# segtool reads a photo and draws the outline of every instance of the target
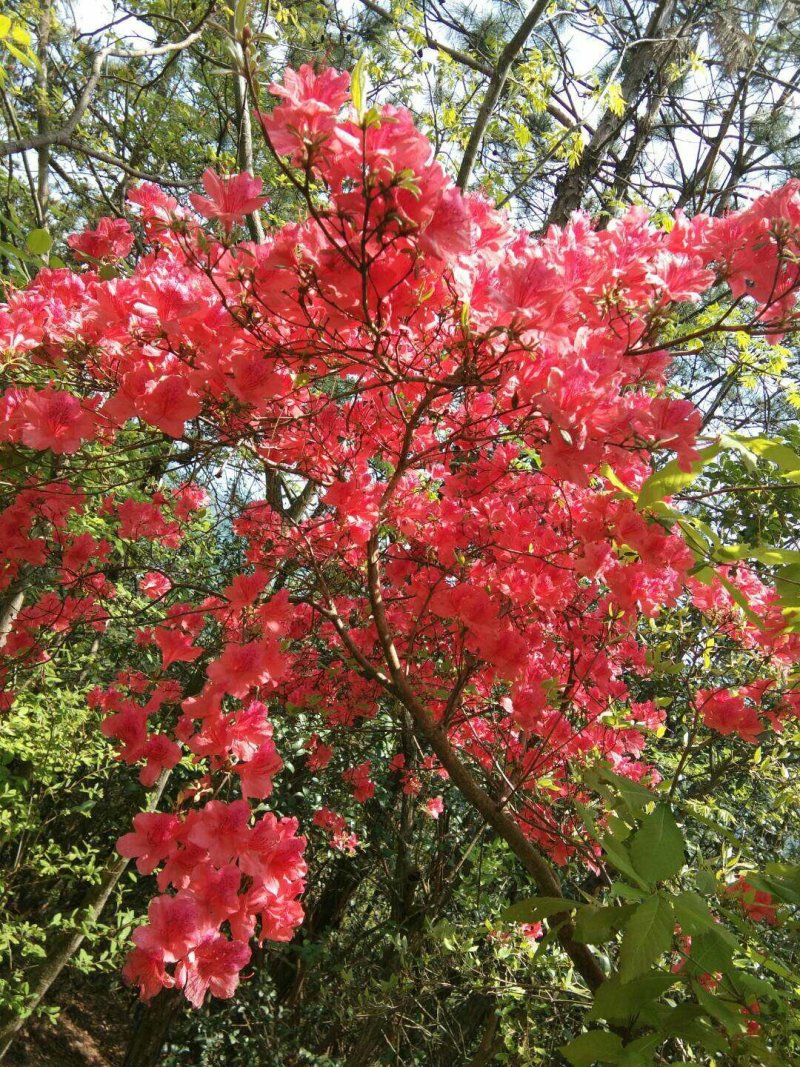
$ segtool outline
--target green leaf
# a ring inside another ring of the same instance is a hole
[[[39,228],[31,231],[26,238],[26,244],[30,252],[36,255],[44,255],[49,251],[53,244],[53,240],[50,234],[44,229]]]
[[[780,568],[775,577],[775,587],[781,599],[782,607],[787,608],[793,608],[800,607],[800,564],[792,564]]]
[[[766,546],[753,546],[746,544],[735,544],[720,547],[716,552],[716,558],[721,562],[729,562],[742,559],[755,559],[767,565],[779,565],[800,564],[800,550],[782,549]]]
[[[630,917],[635,908],[633,904],[602,907],[595,907],[585,906],[580,909],[576,917],[574,936],[575,940],[588,944],[601,944],[609,940],[625,923]]]
[[[772,973],[782,978],[793,982],[795,985],[800,986],[800,975],[797,971],[791,970],[780,962],[769,956],[765,955],[750,945],[747,949],[747,956]]]
[[[627,803],[632,813],[635,814],[654,801],[656,795],[645,787],[630,779],[615,773],[607,767],[601,767],[598,772],[601,779],[614,786]]]
[[[647,884],[639,875],[635,869],[625,846],[610,837],[605,837],[599,842],[613,866],[619,871],[627,876],[642,888],[647,889]]]
[[[800,865],[777,862],[769,862],[765,868],[765,873],[770,880],[770,890],[787,903],[800,904]]]
[[[682,470],[677,460],[672,460],[645,481],[638,495],[637,508],[642,509],[669,496],[673,496],[696,480],[703,468],[717,456],[721,446],[716,443],[700,451],[699,458],[691,462],[689,471]]]
[[[626,1045],[619,1061],[620,1067],[646,1067],[653,1063],[653,1058],[658,1048],[663,1043],[663,1035],[656,1033],[651,1033],[640,1037]]]
[[[679,1037],[701,1044],[711,1051],[722,1051],[728,1047],[727,1039],[708,1026],[706,1013],[696,1004],[689,1001],[684,1001],[668,1011],[661,1019],[660,1028],[663,1035]],[[696,1062],[688,1067],[697,1067]]]
[[[622,1050],[622,1042],[619,1036],[609,1032],[596,1030],[583,1033],[559,1049],[566,1059],[575,1067],[591,1067],[596,1063],[616,1063]]]
[[[35,69],[38,64],[38,60],[29,52],[24,52],[11,43],[7,38],[4,42],[4,47],[22,63],[22,64],[30,69]]]
[[[739,1005],[725,1001],[709,992],[698,982],[692,981],[692,987],[698,1001],[708,1014],[717,1019],[725,1028],[728,1032],[733,1034],[740,1033],[745,1027],[745,1018],[742,1014]]]
[[[630,498],[636,501],[637,494],[625,484],[607,463],[600,468],[600,474],[604,477],[619,491]]]
[[[9,217],[0,212],[0,221],[2,221],[8,230],[17,237],[21,239],[24,237],[24,232],[20,227],[16,218],[13,208],[9,208],[10,214],[14,217]]]
[[[626,102],[622,94],[621,83],[614,81],[609,83],[605,92],[607,109],[613,114],[618,117],[624,116]]]
[[[360,121],[363,117],[366,109],[366,104],[369,88],[369,79],[367,71],[367,62],[366,53],[362,53],[352,73],[351,80],[351,93],[354,106]]]
[[[7,37],[11,27],[11,21],[8,16],[0,14],[0,39]]]
[[[502,913],[502,917],[505,921],[522,922],[536,922],[556,914],[571,911],[579,905],[574,901],[563,898],[549,897],[533,897],[516,902]]]
[[[704,900],[696,893],[692,891],[685,891],[671,899],[676,920],[680,925],[683,932],[694,937],[710,932],[726,941],[734,951],[738,947],[738,942],[736,936],[722,924],[717,922]],[[712,892],[716,885],[715,881],[712,886]]]
[[[700,973],[726,972],[731,966],[733,954],[732,947],[727,938],[714,930],[709,930],[701,935],[693,937],[690,955],[690,960]]]
[[[739,435],[725,435],[724,443],[735,448],[742,447],[750,452],[775,464],[792,480],[800,480],[800,455],[783,442],[771,438],[761,437],[749,438]]]
[[[29,47],[31,43],[31,35],[25,27],[19,24],[17,24],[12,27],[11,33],[12,39],[24,47]]]
[[[670,903],[659,895],[655,895],[645,900],[636,910],[626,925],[620,952],[620,978],[623,983],[628,982],[647,972],[660,956],[668,950],[672,943],[674,917]]]
[[[0,252],[4,255],[18,260],[22,262],[37,264],[38,260],[13,245],[6,242],[0,241]]]
[[[631,858],[638,873],[650,883],[664,881],[678,874],[684,864],[684,838],[667,804],[660,804],[649,814],[644,817],[641,827],[634,837],[630,845]]]
[[[247,4],[248,0],[238,0],[235,10],[234,17],[234,27],[237,33],[241,34],[241,32],[244,28],[247,18]]]
[[[664,992],[678,981],[678,976],[659,972],[652,972],[639,977],[636,982],[622,983],[617,976],[607,980],[596,990],[592,1007],[587,1018],[594,1020],[602,1018],[610,1022],[624,1022],[638,1013],[642,1007],[660,997]]]
[[[717,881],[714,875],[711,871],[704,869],[698,869],[694,874],[694,883],[701,892],[711,895],[717,893]]]

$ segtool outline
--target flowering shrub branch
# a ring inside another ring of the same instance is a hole
[[[288,940],[302,920],[306,865],[299,821],[264,808],[283,763],[273,724],[285,740],[296,708],[315,721],[306,769],[325,781],[333,758],[378,715],[409,723],[423,758],[389,764],[407,796],[428,789],[427,812],[436,819],[446,807],[433,777],[448,782],[511,850],[559,919],[557,940],[591,991],[610,978],[585,939],[579,938],[556,869],[573,859],[590,868],[627,862],[585,815],[591,789],[583,773],[600,762],[653,800],[659,776],[646,754],[665,713],[634,691],[651,670],[638,624],[688,602],[735,645],[753,653],[754,677],[738,689],[696,693],[696,731],[754,741],[798,713],[791,668],[800,645],[778,595],[742,564],[709,559],[681,510],[664,502],[691,482],[719,443],[701,441],[701,414],[667,388],[671,351],[728,324],[666,335],[665,326],[725,286],[751,317],[743,328],[774,341],[797,327],[800,182],[727,217],[678,218],[667,233],[636,208],[598,233],[581,214],[535,241],[482,198],[456,190],[405,109],[368,106],[347,74],[302,67],[271,87],[277,106],[257,112],[260,127],[309,207],[306,219],[278,228],[262,245],[237,239],[237,225],[265,202],[259,178],[207,174],[192,211],[150,184],[131,191],[131,220],[108,220],[69,241],[80,270],[42,270],[27,289],[9,294],[0,325],[10,384],[0,396],[0,441],[13,459],[4,476],[2,584],[10,603],[21,584],[34,592],[10,621],[0,656],[4,708],[69,634],[135,629],[131,660],[88,696],[103,732],[149,788],[164,770],[179,768],[182,787],[171,810],[139,813],[117,847],[159,885],[124,971],[145,998],[175,986],[197,1007],[208,994],[230,998],[251,959],[251,942]],[[232,581],[197,590],[181,578],[180,551],[209,505],[198,459],[223,471],[233,455],[251,472],[250,489],[233,495],[224,521],[243,561]],[[110,483],[105,457],[135,453],[154,440],[167,447],[163,484],[153,492]],[[325,808],[304,818],[345,852],[358,845],[340,814]],[[357,803],[370,801],[379,769],[367,758],[339,771]],[[668,952],[675,923],[652,896]],[[196,664],[202,685],[191,693],[181,679],[184,664]],[[131,266],[134,226],[148,250]]]

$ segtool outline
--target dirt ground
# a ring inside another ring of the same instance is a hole
[[[131,1028],[134,1002],[130,1001],[130,1015],[124,1009],[125,998],[120,996],[113,979],[107,975],[91,976],[73,975],[53,988],[47,1004],[58,1004],[61,1008],[60,1017],[54,1025],[42,1019],[29,1022],[10,1050],[6,1060],[8,1067],[121,1067],[126,1041]]]

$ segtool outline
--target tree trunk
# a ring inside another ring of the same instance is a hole
[[[234,70],[234,93],[237,112],[237,163],[241,171],[254,174],[254,158],[251,117],[248,98],[249,94],[246,77],[239,70]],[[261,243],[266,239],[259,211],[256,210],[245,217],[251,240]],[[242,47],[238,42],[235,46],[238,55],[243,58]],[[232,21],[231,28],[236,32]]]
[[[37,51],[39,65],[36,72],[37,114],[37,133],[46,137],[49,130],[48,69],[48,53],[51,25],[51,0],[44,0],[39,21],[39,37]],[[43,144],[38,151],[37,196],[37,210],[41,227],[47,228],[47,218],[50,194],[50,163],[51,147],[47,144]]]
[[[4,646],[24,602],[25,593],[21,582],[18,578],[8,589],[0,610],[0,651]]]
[[[156,996],[150,1004],[140,1005],[135,1014],[131,1039],[127,1047],[122,1067],[155,1067],[160,1062],[162,1049],[166,1040],[171,1023],[181,1008],[182,994],[177,990],[164,990]]]
[[[620,117],[607,109],[583,153],[577,166],[566,172],[558,184],[547,224],[564,225],[574,211],[581,207],[585,193],[621,130],[634,112],[636,102],[647,77],[660,57],[660,48],[669,32],[669,27],[676,5],[676,0],[660,0],[653,13],[640,43],[632,46],[626,72],[622,82],[622,93],[625,103],[625,113]],[[675,40],[667,40],[671,48]]]

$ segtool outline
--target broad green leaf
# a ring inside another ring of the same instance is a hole
[[[610,837],[605,837],[599,842],[613,866],[632,880],[637,885],[644,889],[648,888],[647,884],[638,874],[632,862],[626,847]]]
[[[660,956],[668,950],[672,943],[674,920],[672,909],[668,901],[659,895],[654,895],[645,900],[636,910],[626,925],[620,952],[620,978],[623,983],[628,982],[647,972]]]
[[[764,875],[757,872],[748,872],[747,877],[748,882],[757,889],[768,892],[774,896],[778,901],[796,905],[800,903],[800,888],[792,878],[790,873],[789,878],[771,873],[769,868],[786,867],[790,870],[789,865],[775,864],[768,864]]]
[[[584,906],[577,912],[574,935],[575,940],[588,944],[601,944],[609,940],[624,924],[629,918],[635,908],[633,904],[616,906],[598,907]]]
[[[574,901],[563,898],[551,897],[532,897],[514,903],[502,913],[502,918],[507,921],[520,922],[536,922],[556,914],[571,911],[579,905]]]
[[[634,812],[638,812],[656,799],[655,794],[645,787],[630,779],[616,773],[604,766],[599,769],[599,776],[604,780],[615,787],[624,798]]]
[[[753,546],[745,544],[735,544],[720,547],[716,552],[717,559],[721,562],[728,562],[743,559],[755,559],[767,565],[779,565],[800,564],[800,550],[782,549],[766,546]]]
[[[622,1049],[622,1040],[618,1035],[605,1031],[596,1030],[583,1033],[566,1045],[562,1046],[559,1050],[573,1067],[591,1067],[596,1063],[617,1063]]]
[[[37,255],[44,255],[49,251],[53,244],[53,240],[51,236],[46,230],[39,228],[31,231],[26,238],[26,243],[29,251]]]
[[[800,974],[790,969],[770,956],[766,956],[751,946],[746,949],[747,956],[772,973],[784,979],[791,981],[800,988]]]
[[[29,51],[22,51],[13,44],[6,38],[4,42],[4,47],[17,59],[25,66],[31,69],[36,69],[38,62],[37,58]],[[12,30],[12,39],[15,33]]]
[[[650,892],[649,887],[644,887],[644,891],[640,888],[634,887],[623,881],[615,880],[609,888],[609,892],[612,899],[617,900],[624,900],[637,905],[641,903]]]
[[[664,881],[677,875],[684,863],[684,838],[667,804],[659,804],[652,812],[644,817],[641,827],[634,837],[630,845],[631,858],[638,873],[650,883]]]
[[[778,592],[783,607],[792,609],[800,606],[800,564],[791,564],[780,569],[775,576],[775,587]]]
[[[0,39],[7,37],[11,27],[11,19],[6,15],[0,14]]]
[[[690,954],[691,962],[703,973],[726,972],[732,965],[733,951],[728,939],[714,930],[710,930],[698,936],[693,937]]]
[[[363,118],[366,106],[369,84],[366,53],[362,53],[353,70],[351,78],[351,92],[353,104],[359,118]]]
[[[684,934],[705,934],[706,930],[713,929],[719,925],[702,897],[697,893],[688,890],[672,898],[672,906],[675,912],[675,919],[680,923]]]
[[[734,935],[723,926],[717,922],[703,899],[696,893],[692,891],[685,891],[673,898],[672,902],[676,920],[680,925],[684,933],[694,936],[710,931],[714,931],[729,941],[732,947],[736,947],[738,943]]]
[[[710,1015],[718,1020],[729,1033],[738,1034],[744,1029],[746,1024],[739,1005],[726,1001],[703,988],[698,982],[692,981],[692,988],[700,1004]]]
[[[711,1051],[719,1051],[727,1048],[727,1039],[708,1026],[706,1014],[700,1006],[689,1001],[684,1001],[668,1011],[662,1018],[660,1028],[664,1035],[684,1038],[691,1041],[698,1042]],[[695,1063],[690,1067],[698,1067]]]
[[[800,865],[777,862],[766,863],[765,873],[770,879],[773,892],[788,903],[800,904]]]
[[[618,842],[625,842],[632,832],[632,829],[624,819],[616,815],[612,814],[608,816],[607,825],[611,836]]]
[[[637,505],[640,510],[666,497],[673,496],[695,481],[706,465],[716,457],[720,450],[720,444],[714,444],[700,451],[699,458],[691,462],[689,471],[682,470],[677,460],[672,460],[645,481],[639,493]]]
[[[12,39],[24,47],[29,47],[31,43],[31,35],[25,27],[18,23],[12,27],[11,33]]]
[[[730,977],[728,981],[737,995],[745,1000],[749,1000],[749,995],[753,995],[762,1001],[780,999],[781,995],[773,984],[767,980],[738,968]]]
[[[610,1022],[622,1022],[631,1018],[639,1012],[642,1007],[661,996],[664,992],[678,981],[678,976],[659,972],[653,972],[640,976],[636,982],[622,983],[616,977],[606,981],[596,990],[592,1007],[587,1017],[593,1020],[602,1018]]]
[[[623,1053],[619,1061],[620,1067],[648,1067],[655,1062],[653,1058],[658,1048],[663,1042],[663,1035],[656,1033],[652,1033],[637,1038],[625,1046]]]
[[[618,490],[630,498],[636,500],[637,494],[621,480],[612,467],[606,464],[600,468],[600,474],[604,477]]]
[[[751,452],[775,464],[792,480],[800,479],[800,456],[794,450],[784,443],[771,438],[761,437],[748,438],[740,435],[726,435],[725,442],[733,447],[742,446]]]
[[[248,0],[238,0],[235,10],[234,17],[234,28],[240,35],[246,23],[247,17],[247,6]]]
[[[699,569],[691,571],[691,575],[699,581],[708,586],[712,585],[717,573],[711,566],[703,565]]]
[[[5,241],[0,241],[0,253],[8,257],[15,258],[22,262],[37,264],[39,260]]]

